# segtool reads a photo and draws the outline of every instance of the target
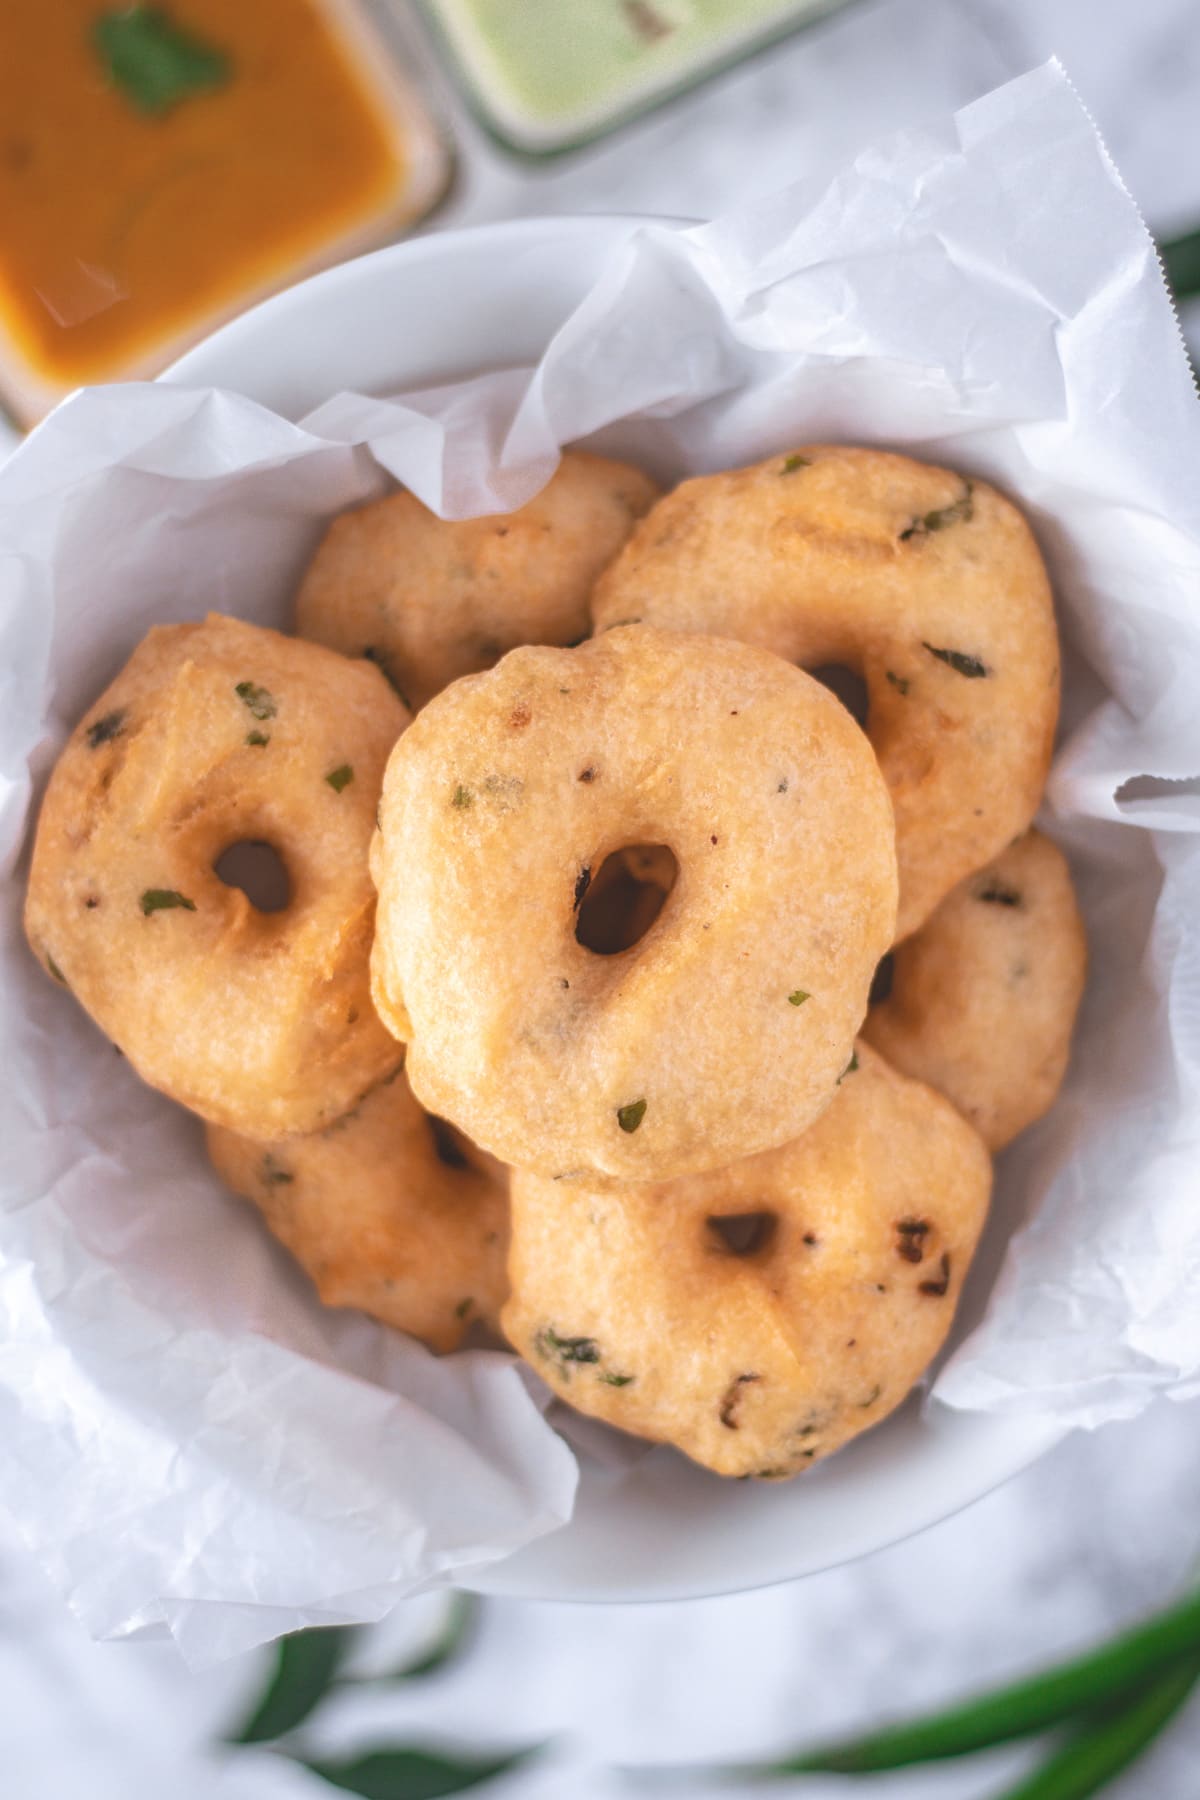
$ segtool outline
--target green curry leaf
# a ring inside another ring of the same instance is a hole
[[[245,1723],[231,1737],[230,1742],[246,1744],[270,1741],[295,1728],[314,1711],[331,1687],[356,1633],[350,1628],[337,1627],[304,1630],[284,1637],[277,1646],[275,1667],[263,1693]]]
[[[530,1748],[490,1758],[451,1757],[410,1748],[381,1749],[348,1761],[313,1761],[302,1764],[335,1788],[360,1796],[365,1800],[440,1800],[444,1796],[460,1793],[490,1781],[523,1763],[535,1752]]]
[[[91,42],[112,84],[138,112],[150,117],[163,115],[189,96],[221,87],[231,78],[231,63],[226,54],[175,22],[164,8],[140,3],[109,10],[93,22]]]

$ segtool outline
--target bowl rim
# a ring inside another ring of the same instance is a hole
[[[571,1521],[496,1564],[456,1574],[456,1584],[484,1594],[525,1599],[596,1603],[663,1602],[753,1591],[835,1568],[928,1530],[1005,1484],[1062,1441],[1071,1429],[1052,1414],[961,1414],[941,1405],[919,1412],[912,1402],[812,1474],[817,1477],[861,1463],[857,1479],[873,1487],[872,1448],[893,1440],[905,1421],[916,1451],[910,1476],[923,1464],[934,1478],[927,1485],[905,1478],[897,1495],[884,1480],[873,1504],[860,1505],[837,1529],[813,1540],[804,1532],[802,1507],[784,1553],[763,1558],[739,1573],[737,1561],[717,1558],[711,1568],[697,1568],[695,1557],[669,1560],[687,1545],[686,1521],[679,1518],[652,1554],[631,1557],[612,1543],[618,1513],[624,1512],[626,1530],[648,1506],[670,1507],[669,1488],[684,1459],[660,1448],[651,1452],[618,1489],[587,1498]],[[541,249],[582,240],[600,258],[648,225],[681,229],[694,222],[649,214],[565,214],[528,216],[423,233],[312,274],[224,323],[165,368],[156,379],[171,385],[226,386],[261,401],[250,385],[221,380],[222,365],[241,364],[248,349],[262,349],[264,365],[280,358],[279,346],[306,316],[333,317],[347,298],[404,271],[477,257],[481,271],[523,246]],[[749,1520],[757,1509],[784,1510],[801,1483],[741,1485],[739,1507]],[[727,1493],[737,1485],[686,1464],[691,1481],[700,1476]],[[585,293],[588,280],[574,264],[565,284]],[[490,356],[472,363],[468,354],[463,374],[504,363]]]
[[[683,216],[597,212],[592,214],[536,214],[469,225],[430,229],[313,272],[259,301],[196,341],[157,374],[155,381],[172,385],[190,385],[210,358],[226,355],[265,329],[285,325],[291,313],[305,308],[315,300],[329,302],[342,290],[353,290],[383,271],[442,260],[478,249],[510,249],[524,241],[539,247],[558,233],[594,239],[597,245],[613,248],[645,226],[688,229],[704,222]],[[206,375],[202,385],[217,385]]]

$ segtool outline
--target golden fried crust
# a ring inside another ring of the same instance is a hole
[[[899,1070],[938,1089],[968,1120],[995,1152],[1051,1107],[1066,1071],[1072,1031],[1085,980],[1087,955],[1084,928],[1066,861],[1054,844],[1032,831],[952,891],[918,934],[896,948],[889,996],[870,1010],[862,1035]]]
[[[382,665],[411,706],[418,708],[457,677],[489,668],[509,649],[525,643],[570,644],[587,635],[589,589],[659,493],[655,483],[631,465],[579,452],[566,452],[546,488],[516,512],[456,522],[443,521],[404,491],[340,516],[332,522],[303,581],[296,603],[297,633],[353,656],[370,656]]]
[[[512,1179],[511,1299],[501,1313],[506,1336],[558,1394],[576,1408],[632,1433],[675,1446],[720,1475],[794,1475],[885,1417],[898,1406],[944,1343],[988,1207],[992,1167],[983,1143],[952,1107],[931,1089],[900,1076],[862,1044],[832,1103],[804,1136],[782,1147],[699,1177],[598,1193],[522,1173]],[[741,1219],[759,1232],[740,1255],[710,1221]]]
[[[319,1134],[265,1145],[210,1126],[207,1145],[216,1170],[231,1189],[258,1207],[272,1232],[310,1275],[325,1305],[355,1307],[421,1339],[438,1352],[454,1350],[475,1320],[495,1327],[507,1287],[505,1265],[508,1237],[507,1171],[440,1121],[432,1120],[414,1100],[402,1075],[373,1091],[357,1108]]]
[[[398,1065],[400,1055],[370,1003],[368,961],[375,913],[367,853],[385,761],[409,716],[376,668],[230,618],[211,616],[206,622],[153,629],[71,736],[52,775],[38,822],[26,908],[30,945],[150,1083],[215,1123],[265,1138],[315,1129],[343,1112]],[[266,914],[217,876],[212,865],[230,845],[250,840],[272,844],[287,867],[291,898],[282,911]]]
[[[381,1018],[410,1043],[407,1070],[417,1098],[511,1164],[573,1179],[641,1180],[712,1167],[797,1135],[828,1102],[862,1019],[876,959],[892,940],[896,888],[890,804],[868,743],[845,711],[820,685],[774,656],[741,644],[634,627],[573,650],[517,649],[492,672],[455,683],[420,714],[389,762],[372,862],[380,892],[372,987]],[[647,935],[622,954],[599,955],[576,940],[577,909],[607,856],[629,845],[667,846],[680,874]]]
[[[760,645],[808,669],[845,664],[864,677],[870,702],[867,728],[894,802],[900,875],[899,938],[915,931],[949,890],[1027,828],[1037,808],[1049,766],[1059,700],[1059,654],[1051,591],[1035,541],[1021,514],[993,488],[945,470],[879,451],[817,445],[780,455],[756,466],[687,481],[653,507],[595,589],[593,615],[597,632],[629,618],[680,631],[709,631]]]

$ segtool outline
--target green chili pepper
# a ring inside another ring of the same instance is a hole
[[[1117,1711],[1084,1726],[1030,1776],[1007,1791],[999,1800],[1087,1800],[1108,1784],[1137,1759],[1184,1705],[1200,1679],[1200,1656],[1184,1659]]]
[[[1199,1591],[1144,1624],[1124,1634],[1105,1647],[1049,1671],[908,1724],[902,1724],[844,1743],[823,1748],[772,1766],[772,1775],[811,1772],[865,1773],[965,1754],[1044,1731],[1083,1713],[1094,1713],[1184,1659],[1190,1664],[1200,1653],[1200,1595]]]

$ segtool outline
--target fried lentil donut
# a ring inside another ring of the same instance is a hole
[[[589,589],[658,494],[658,486],[633,466],[584,453],[566,452],[550,481],[536,497],[514,513],[443,522],[408,492],[396,493],[338,517],[330,526],[300,587],[296,608],[297,633],[353,656],[366,656],[380,663],[412,707],[418,708],[457,677],[491,667],[506,650],[525,643],[570,644],[589,634]]]
[[[368,960],[375,910],[366,857],[385,760],[409,717],[377,668],[224,616],[206,622],[154,628],[71,736],[51,777],[38,824],[26,908],[26,929],[35,953],[121,1048],[145,1080],[213,1122],[262,1138],[311,1131],[332,1120],[399,1065],[400,1053],[370,1006]],[[213,869],[230,845],[269,843],[285,865],[291,894],[281,910],[264,913]]]
[[[755,643],[809,669],[847,665],[864,678],[870,708],[866,727],[891,793],[895,812],[900,881],[899,938],[916,930],[950,889],[1028,827],[1039,803],[1049,765],[1058,709],[1059,659],[1051,590],[1035,541],[1021,514],[990,486],[899,456],[866,449],[811,446],[748,468],[687,481],[653,507],[596,588],[592,610],[597,631],[635,619],[672,630],[712,632]]]
[[[508,1235],[507,1171],[444,1123],[427,1115],[414,1099],[402,1074],[377,1088],[355,1109],[318,1134],[265,1144],[210,1126],[207,1145],[216,1170],[229,1187],[259,1208],[270,1230],[310,1275],[324,1305],[354,1307],[421,1339],[438,1352],[453,1350],[476,1319],[495,1327],[507,1287],[505,1264]]]
[[[630,627],[573,650],[514,650],[492,672],[457,681],[422,712],[389,761],[371,864],[380,893],[372,971],[374,999],[382,1020],[409,1045],[407,1072],[418,1099],[509,1163],[560,1178],[642,1180],[716,1166],[798,1134],[828,1102],[862,1021],[876,958],[892,942],[896,886],[890,803],[867,741],[837,701],[803,672],[752,646]],[[577,938],[577,921],[593,875],[612,853],[630,846],[667,848],[679,875],[646,936],[618,954],[599,954]]]
[[[944,1343],[991,1195],[991,1162],[981,1140],[952,1107],[931,1089],[898,1074],[861,1044],[831,1104],[803,1136],[773,1151],[685,1180],[597,1192],[518,1172],[512,1180],[511,1296],[500,1315],[506,1336],[559,1396],[576,1408],[626,1431],[674,1445],[719,1475],[777,1477],[796,1474],[888,1415],[899,1405]]]
[[[965,1116],[995,1152],[1051,1107],[1065,1074],[1073,1025],[1083,990],[1086,971],[1086,938],[1068,867],[1059,849],[1039,833],[1030,832],[952,891],[919,932],[894,951],[888,993],[869,1013],[862,1035],[899,1070],[936,1088]]]

